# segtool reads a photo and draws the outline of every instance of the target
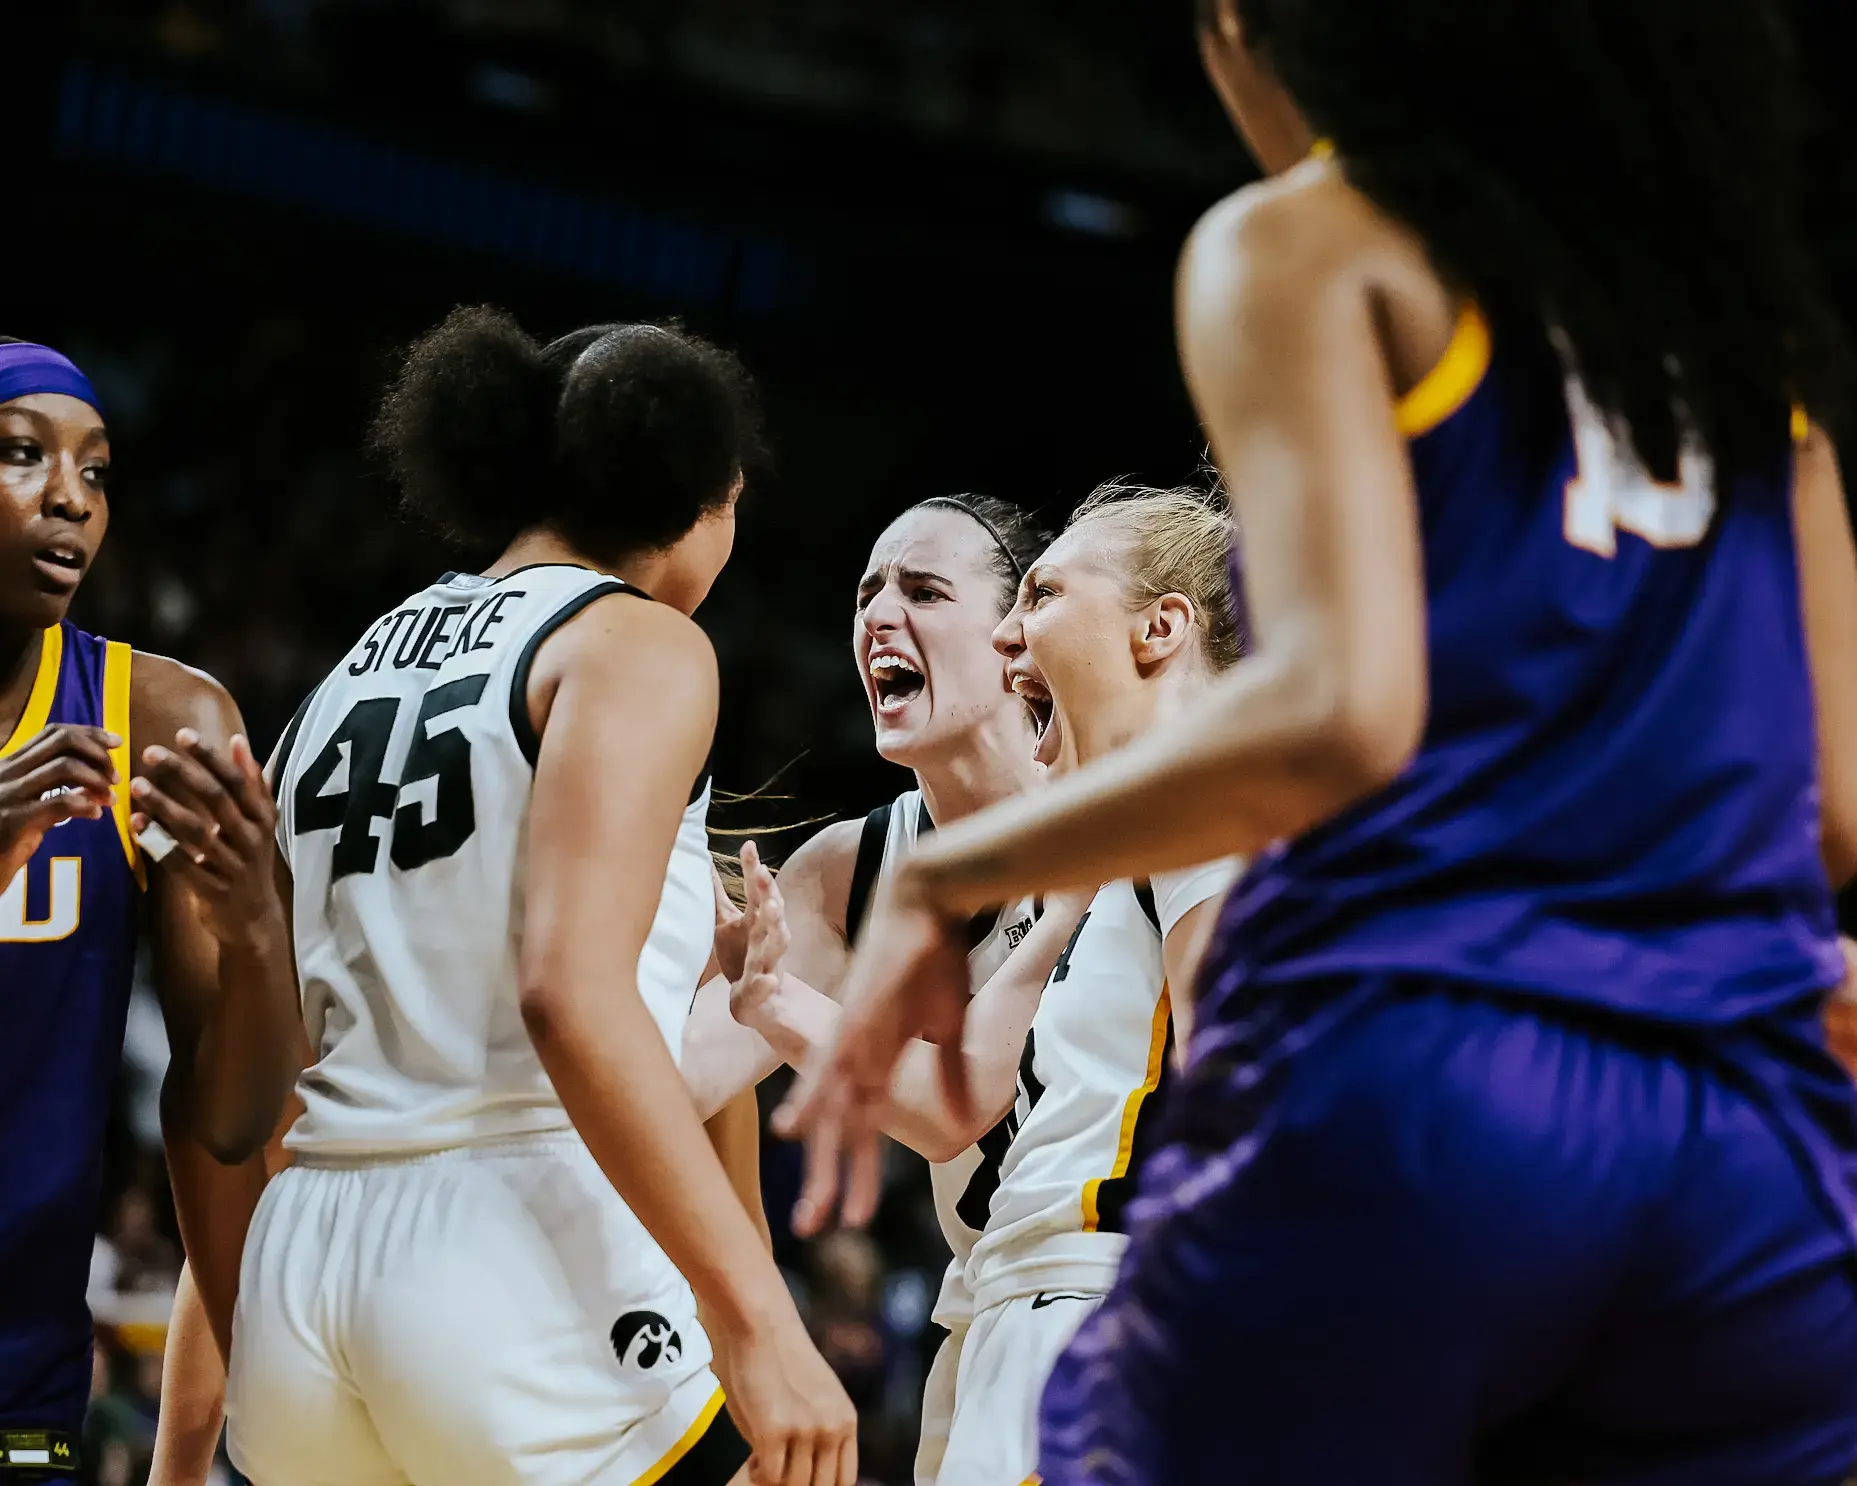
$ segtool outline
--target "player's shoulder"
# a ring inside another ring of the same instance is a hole
[[[192,728],[222,743],[242,727],[238,708],[227,688],[209,673],[166,656],[134,651],[130,672],[130,704],[131,726],[138,750],[143,742],[171,742],[173,734],[181,728]]]
[[[626,590],[599,594],[550,632],[536,656],[536,670],[563,674],[570,668],[603,675],[644,670],[655,676],[672,676],[716,691],[718,669],[714,646],[700,625],[679,610]]]
[[[681,661],[701,656],[713,661],[714,649],[705,632],[690,616],[667,604],[656,602],[632,590],[617,589],[598,593],[555,631],[565,642],[590,649],[645,642]]]
[[[1410,231],[1378,210],[1333,161],[1312,159],[1293,169],[1243,188],[1222,200],[1203,215],[1191,233],[1182,260],[1182,289],[1236,298],[1241,295],[1265,303],[1306,300],[1330,292],[1337,283],[1367,283],[1395,263],[1409,262],[1419,248]]]
[[[820,915],[842,931],[863,832],[863,822],[852,819],[828,825],[799,846],[780,869],[779,881],[783,897],[791,905],[801,905]]]

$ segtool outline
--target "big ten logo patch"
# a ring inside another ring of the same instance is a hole
[[[1034,926],[1034,920],[1028,917],[1008,926],[1006,930],[1006,940],[1009,949],[1016,949],[1029,934]]]
[[[625,1367],[648,1371],[661,1364],[675,1364],[682,1356],[682,1344],[680,1336],[668,1319],[656,1313],[635,1310],[620,1317],[611,1330],[611,1340],[616,1356]]]
[[[64,939],[76,932],[80,921],[83,861],[80,857],[52,857],[42,865],[34,859],[21,868],[0,894],[0,943],[46,943]]]

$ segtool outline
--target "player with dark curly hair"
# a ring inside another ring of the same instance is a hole
[[[981,904],[1245,852],[1255,860],[1227,904],[1197,986],[1196,1030],[1164,1143],[1146,1167],[1121,1280],[1059,1364],[1045,1397],[1040,1469],[1048,1486],[1562,1483],[1837,1486],[1857,1461],[1857,1101],[1825,1043],[1823,1001],[1843,975],[1830,889],[1857,868],[1857,564],[1831,441],[1847,356],[1801,224],[1788,36],[1766,0],[1204,0],[1199,41],[1212,83],[1270,178],[1213,209],[1192,235],[1178,283],[1184,373],[1240,520],[1254,648],[1194,711],[1066,779],[938,833],[894,879],[849,974],[842,1035],[806,1102],[821,1196],[851,1142],[854,1217],[870,1205],[869,1131],[904,1037],[961,1048],[960,923]]]
[[[676,1066],[691,997],[712,961],[715,909],[705,823],[718,679],[711,645],[691,618],[732,552],[737,498],[760,451],[759,404],[736,358],[674,325],[604,324],[540,346],[501,312],[464,308],[414,345],[383,401],[372,433],[414,515],[499,555],[481,574],[450,573],[378,619],[304,704],[272,761],[309,1052],[286,1145],[294,1160],[264,1187],[246,1244],[225,1395],[234,1462],[261,1482],[634,1482],[711,1486],[746,1480],[751,1446],[757,1484],[852,1486],[857,1472],[851,1405],[808,1338],[770,1254],[707,1141]]]

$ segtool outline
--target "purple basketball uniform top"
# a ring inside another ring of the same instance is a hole
[[[1820,856],[1813,698],[1802,623],[1791,510],[1792,445],[1777,427],[1769,465],[1717,480],[1704,459],[1686,456],[1679,484],[1650,481],[1571,388],[1569,425],[1545,477],[1516,434],[1515,381],[1480,314],[1466,310],[1447,356],[1400,408],[1419,499],[1429,640],[1429,717],[1417,757],[1397,780],[1333,820],[1262,856],[1229,898],[1206,973],[1211,1002],[1337,977],[1418,976],[1697,1028],[1730,1027],[1798,1006],[1840,980],[1833,901]]]
[[[24,713],[10,738],[0,738],[0,756],[19,750],[49,724],[65,723],[104,726],[124,740],[111,756],[120,777],[115,810],[96,820],[74,819],[52,828],[12,882],[0,885],[0,1193],[0,1430],[79,1430],[90,1388],[91,1321],[85,1295],[101,1197],[105,1136],[121,1055],[137,943],[143,867],[130,833],[130,648],[64,625],[46,631],[36,676]],[[62,1470],[76,1464],[68,1453],[51,1464]],[[71,1441],[53,1439],[47,1450],[71,1449]]]

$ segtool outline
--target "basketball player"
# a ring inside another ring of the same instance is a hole
[[[1182,364],[1217,460],[1237,495],[1257,650],[1190,715],[1099,764],[938,836],[898,874],[851,973],[842,1038],[809,1115],[862,1148],[902,1030],[957,1036],[965,989],[933,968],[976,905],[1102,875],[1162,870],[1220,850],[1267,851],[1232,897],[1201,976],[1196,1037],[1165,1145],[1149,1164],[1119,1285],[1060,1361],[1046,1394],[1041,1469],[1049,1486],[1317,1482],[1843,1483],[1857,1462],[1857,1214],[1846,1174],[1857,1154],[1852,1087],[1826,1050],[1820,1008],[1842,973],[1830,893],[1857,857],[1857,562],[1832,447],[1809,419],[1830,411],[1845,350],[1809,269],[1784,111],[1793,91],[1776,7],[1754,0],[1691,6],[1624,0],[1584,19],[1560,5],[1423,0],[1208,0],[1200,39],[1214,83],[1271,179],[1214,210],[1193,234],[1179,281]]]
[[[73,1478],[90,1384],[92,1328],[84,1300],[102,1178],[102,1144],[119,1064],[137,940],[146,931],[172,1055],[162,1090],[163,1126],[181,1226],[190,1248],[236,1257],[237,1237],[201,1197],[202,1174],[219,1161],[239,1162],[261,1145],[281,1106],[291,1073],[277,1050],[297,1018],[287,930],[271,889],[270,805],[232,698],[206,675],[77,630],[65,616],[108,531],[110,444],[97,395],[79,367],[42,344],[0,341],[0,1193],[0,1477],[12,1484]],[[131,804],[193,837],[189,822],[212,828],[154,867],[136,844]],[[221,788],[200,762],[209,744],[228,752]]]
[[[273,761],[311,1063],[297,1085],[305,1110],[287,1137],[295,1162],[265,1186],[247,1238],[225,1402],[234,1462],[263,1486],[335,1480],[364,1483],[581,1482],[851,1486],[857,1471],[850,1404],[807,1338],[777,1270],[704,1137],[675,1066],[689,995],[711,954],[713,913],[704,818],[717,682],[709,643],[689,618],[726,561],[757,418],[748,378],[734,358],[681,331],[645,325],[597,326],[541,348],[498,312],[460,309],[412,349],[375,429],[411,507],[502,553],[480,577],[450,573],[373,624],[304,706]],[[691,1288],[721,1331],[734,1393],[725,1411]]]
[[[1026,788],[1038,777],[1035,731],[1026,707],[1009,689],[991,634],[1013,601],[1019,579],[1049,538],[1019,507],[991,497],[934,497],[906,510],[878,538],[857,592],[851,644],[872,716],[879,755],[914,772],[914,787],[860,821],[828,826],[795,851],[779,875],[793,945],[784,960],[786,970],[826,995],[835,993],[849,959],[850,941],[876,886],[927,832]],[[962,1269],[982,1226],[997,1162],[970,1139],[950,1147],[938,1139],[922,1139],[914,1146],[929,1158],[936,1211],[953,1256],[931,1315],[948,1332],[927,1380],[916,1474],[923,1486],[935,1481],[952,1407],[954,1378],[971,1308]],[[688,1027],[685,1069],[700,1111],[706,1114],[780,1066],[782,1054],[732,1019],[727,982],[710,982],[699,996]],[[970,987],[985,986],[1032,930],[1036,905],[1029,898],[970,922],[964,947]],[[1021,970],[1034,996],[1044,976]]]
[[[913,1047],[893,1081],[884,1128],[915,1145],[939,1124],[944,1141],[980,1140],[994,1158],[978,1239],[965,1267],[976,1315],[959,1357],[951,1431],[939,1477],[950,1486],[1019,1486],[1036,1465],[1038,1402],[1053,1362],[1077,1327],[1108,1291],[1126,1243],[1123,1220],[1173,1067],[1172,983],[1187,984],[1187,965],[1232,878],[1233,864],[1216,863],[1139,882],[1112,882],[1067,911],[1054,900],[1030,940],[970,1005],[963,1048],[972,1108],[950,1112],[938,1088],[935,1049]],[[1017,603],[994,635],[1012,681],[1042,719],[1039,761],[1063,773],[1166,723],[1239,657],[1240,644],[1226,568],[1230,524],[1223,503],[1190,490],[1152,490],[1111,485],[1095,492],[1024,578]],[[769,973],[767,946],[755,944],[737,1011],[797,1062],[827,1036],[838,1009],[792,978]],[[780,898],[770,876],[748,863],[754,940],[779,935]],[[1035,940],[1057,928],[1063,933],[1027,998],[1010,982]],[[813,1216],[830,1207],[815,1195],[805,1208]]]

